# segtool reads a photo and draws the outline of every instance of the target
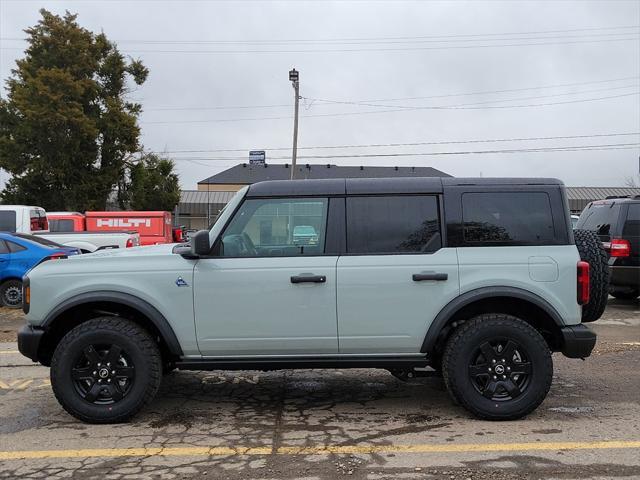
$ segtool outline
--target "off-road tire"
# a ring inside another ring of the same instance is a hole
[[[68,413],[84,422],[100,424],[125,422],[131,418],[154,398],[161,383],[163,362],[158,346],[150,334],[140,326],[129,320],[112,316],[93,318],[77,326],[64,336],[54,351],[50,371],[50,378],[54,394],[61,405]],[[135,376],[129,392],[121,399],[114,404],[102,405],[89,402],[78,393],[71,374],[75,360],[87,346],[97,344],[108,344],[112,342],[120,347],[130,356],[135,372]]]
[[[13,309],[17,309],[22,308],[22,281],[15,279],[11,279],[6,281],[0,285],[0,302],[4,307]],[[10,289],[15,291],[16,287],[20,291],[18,303],[11,302],[6,296],[10,290]]]
[[[639,291],[634,289],[630,290],[619,290],[613,289],[608,293],[612,296],[618,299],[628,300],[632,300],[636,299],[640,295]]]
[[[549,347],[538,331],[521,319],[506,314],[484,314],[467,321],[452,333],[446,344],[443,356],[443,375],[445,384],[454,401],[464,407],[478,418],[489,420],[514,420],[524,417],[536,409],[544,400],[551,386],[553,374],[553,364]],[[519,396],[502,401],[498,401],[487,398],[475,388],[470,377],[470,367],[474,354],[481,345],[494,339],[511,340],[520,346],[526,353],[532,370],[526,387]]]
[[[589,263],[590,285],[590,298],[588,303],[582,306],[582,322],[592,322],[598,320],[602,315],[606,307],[609,291],[609,277],[608,256],[599,238],[594,232],[585,230],[574,230],[574,234],[575,242],[582,260]]]

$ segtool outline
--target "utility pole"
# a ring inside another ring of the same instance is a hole
[[[295,177],[297,154],[298,121],[299,99],[299,73],[296,69],[289,70],[289,79],[292,83],[294,89],[295,95],[294,120],[293,137],[292,162],[291,169],[291,174],[290,178],[292,181]]]

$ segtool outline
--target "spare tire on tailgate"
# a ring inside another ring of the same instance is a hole
[[[608,297],[609,279],[608,256],[601,241],[595,232],[584,230],[574,230],[574,234],[575,242],[579,252],[581,260],[585,261],[589,263],[590,282],[589,303],[582,306],[582,322],[592,322],[600,318],[606,307]]]

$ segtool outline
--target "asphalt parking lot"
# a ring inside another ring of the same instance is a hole
[[[555,379],[548,398],[535,413],[521,421],[496,423],[476,420],[450,401],[440,378],[427,378],[404,384],[382,370],[243,372],[176,372],[166,376],[157,399],[130,424],[93,426],[78,422],[63,411],[52,394],[46,368],[32,364],[16,352],[15,331],[23,321],[19,312],[0,309],[0,478],[165,479],[200,478],[231,479],[315,479],[354,478],[375,480],[388,478],[499,479],[640,478],[640,304],[610,299],[606,315],[592,326],[600,336],[594,355],[585,361],[571,360],[555,354]]]

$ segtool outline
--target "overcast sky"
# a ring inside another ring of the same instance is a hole
[[[266,149],[268,162],[289,163],[292,132],[293,92],[287,73],[292,66],[300,71],[301,114],[299,136],[299,162],[347,165],[431,166],[456,176],[556,176],[572,186],[624,186],[626,176],[638,179],[640,131],[640,1],[348,1],[237,1],[109,0],[59,1],[0,0],[0,74],[3,84],[25,46],[22,30],[38,22],[41,6],[61,15],[66,10],[80,14],[77,21],[87,29],[104,32],[122,51],[142,60],[150,70],[149,80],[130,95],[145,108],[140,120],[143,146],[175,158],[183,188],[194,189],[196,182],[246,158],[249,149]],[[345,158],[303,158],[307,156],[473,152],[541,148],[545,151]],[[457,143],[472,140],[524,139],[541,137],[581,137],[547,140]],[[422,143],[418,144],[334,149],[310,149],[304,147]],[[548,147],[561,147],[594,146],[588,150],[548,151]]]

